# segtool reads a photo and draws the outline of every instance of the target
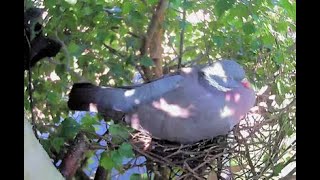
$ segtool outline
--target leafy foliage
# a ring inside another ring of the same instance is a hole
[[[107,152],[104,152],[101,156],[100,164],[106,169],[110,170],[115,167],[116,168],[119,170],[122,170],[119,168],[122,168],[122,163],[124,158],[127,157],[127,158],[134,157],[134,153],[133,153],[131,145],[127,143],[122,143],[118,149],[116,150],[111,151]]]

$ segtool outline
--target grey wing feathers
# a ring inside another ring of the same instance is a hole
[[[166,93],[175,89],[179,86],[184,77],[180,75],[173,75],[171,76],[165,77],[151,82],[135,88],[126,90],[124,92],[124,96],[127,100],[126,101],[129,105],[130,109],[125,110],[125,111],[129,111],[139,105],[147,103],[155,99],[160,97]]]

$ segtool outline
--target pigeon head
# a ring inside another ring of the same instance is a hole
[[[232,89],[233,88],[238,87],[242,84],[244,86],[249,88],[250,86],[249,82],[245,79],[245,72],[241,65],[236,62],[237,61],[229,60],[222,60],[214,62],[212,65],[205,67],[201,69],[202,77],[209,82],[209,84],[217,88],[222,91],[227,91]]]

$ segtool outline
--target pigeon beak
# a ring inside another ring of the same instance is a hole
[[[243,86],[250,89],[251,87],[251,85],[249,81],[248,81],[246,78],[242,80],[241,83]]]

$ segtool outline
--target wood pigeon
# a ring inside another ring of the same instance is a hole
[[[145,84],[128,87],[102,87],[87,83],[78,83],[74,84],[69,95],[68,106],[71,110],[88,111],[94,111],[104,114],[121,112],[125,114],[125,120],[132,128],[150,133],[155,137],[166,140],[182,143],[191,143],[215,137],[219,135],[226,135],[241,119],[253,106],[255,102],[255,93],[246,79],[244,69],[236,62],[232,60],[221,60],[215,62],[209,66],[196,66],[189,68],[183,68],[178,72],[161,78]]]

